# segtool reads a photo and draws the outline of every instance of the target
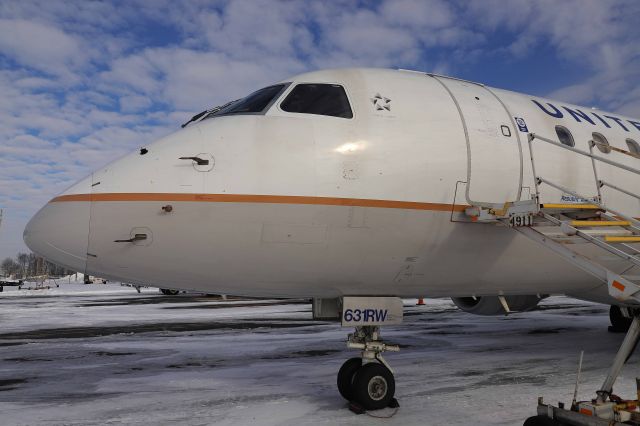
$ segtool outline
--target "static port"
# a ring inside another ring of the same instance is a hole
[[[166,206],[162,206],[162,210],[168,213],[172,211],[173,209],[172,205],[164,205]]]

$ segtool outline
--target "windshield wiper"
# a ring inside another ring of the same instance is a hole
[[[189,124],[193,122],[201,121],[205,119],[209,118],[217,113],[221,110],[236,102],[238,100],[234,100],[227,103],[223,105],[212,108],[201,112],[195,115],[188,121],[181,125],[182,128],[186,127]]]
[[[206,114],[209,110],[205,110],[195,115],[189,120],[181,125],[182,128],[186,127],[189,124],[196,121]]]

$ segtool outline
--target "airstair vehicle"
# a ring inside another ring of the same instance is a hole
[[[640,174],[640,170],[595,154],[594,147],[599,147],[604,152],[614,151],[637,158],[636,154],[591,140],[588,152],[530,132],[528,140],[535,185],[535,191],[530,200],[515,201],[489,207],[482,205],[473,205],[466,209],[466,213],[475,223],[493,223],[509,226],[572,264],[596,277],[608,286],[609,295],[620,302],[624,307],[620,308],[624,316],[632,320],[631,325],[602,386],[594,400],[580,403],[573,402],[570,409],[565,409],[563,403],[556,407],[539,402],[537,416],[527,420],[526,426],[560,424],[591,425],[640,424],[639,400],[623,400],[612,394],[613,385],[624,364],[633,351],[640,337],[640,302],[640,226],[640,220],[610,208],[603,203],[603,191],[614,191],[640,201],[640,194],[632,192],[634,188],[623,188],[601,179],[598,172],[600,166],[610,167],[618,173]],[[547,179],[536,172],[534,149],[536,142],[549,144],[591,159],[597,196],[590,197]],[[567,195],[571,203],[541,203],[541,192],[546,186]],[[505,299],[501,298],[506,313],[510,311]]]

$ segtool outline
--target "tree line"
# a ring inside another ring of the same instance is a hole
[[[23,279],[30,277],[42,275],[61,276],[72,274],[75,272],[50,262],[43,258],[38,256],[33,253],[18,253],[15,258],[7,257],[0,264],[0,270],[5,277],[13,277],[16,279]]]

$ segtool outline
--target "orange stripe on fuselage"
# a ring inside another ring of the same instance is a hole
[[[325,205],[385,208],[442,211],[464,211],[467,206],[438,203],[429,203],[387,200],[328,197],[294,196],[265,195],[221,194],[197,194],[175,193],[98,193],[94,194],[74,194],[58,196],[50,202],[75,202],[82,201],[105,202],[157,201],[192,202],[256,203],[315,205]]]

